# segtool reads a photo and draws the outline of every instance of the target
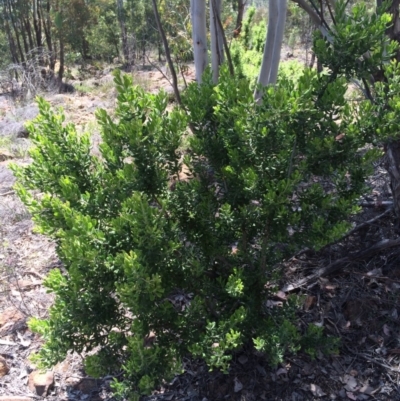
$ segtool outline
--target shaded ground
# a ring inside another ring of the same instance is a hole
[[[372,252],[366,256],[357,252],[371,249],[382,240],[399,238],[393,228],[387,177],[382,165],[377,164],[370,185],[371,189],[368,198],[362,200],[363,212],[353,220],[355,227],[366,221],[370,222],[342,241],[318,252],[305,251],[285,263],[282,288],[297,287],[290,291],[303,296],[303,306],[298,313],[301,330],[311,323],[324,327],[327,335],[341,338],[340,351],[337,356],[326,356],[321,353],[313,360],[307,355],[286,356],[284,364],[272,369],[264,358],[248,349],[235,356],[229,375],[209,371],[201,361],[184,360],[184,372],[146,400],[175,400],[200,401],[239,400],[243,401],[274,400],[290,401],[317,400],[400,400],[400,324],[400,253],[398,247]],[[19,107],[0,96],[0,396],[23,396],[27,399],[41,399],[32,383],[32,373],[36,370],[28,359],[29,355],[40,347],[41,340],[27,329],[26,320],[31,316],[44,318],[53,299],[42,286],[43,279],[58,263],[53,244],[41,235],[34,233],[31,218],[12,190],[14,179],[8,166],[10,162],[29,163],[27,151],[29,144],[22,124],[38,113],[34,105]],[[115,94],[112,88],[110,71],[103,72],[82,81],[76,79],[74,83],[78,90],[75,94],[47,96],[52,105],[64,107],[68,121],[74,121],[80,129],[91,132],[94,145],[99,141],[98,128],[93,115],[97,107],[113,110]],[[65,361],[54,368],[51,385],[44,395],[47,400],[111,400],[110,383],[112,376],[97,380],[87,377],[83,371],[80,355],[69,355]],[[134,73],[135,82],[151,90],[169,87],[160,71],[141,71]],[[280,308],[286,301],[289,291],[283,291],[267,302],[270,308]],[[330,274],[323,277],[312,277],[314,271],[342,260]],[[305,276],[311,278],[300,286],[299,283]],[[189,69],[188,80],[193,79],[193,71]]]

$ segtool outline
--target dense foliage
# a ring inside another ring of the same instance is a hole
[[[291,298],[283,308],[271,308],[268,300],[275,292],[281,262],[305,246],[318,249],[341,237],[350,228],[346,218],[358,210],[357,202],[366,189],[365,185],[372,163],[381,153],[376,145],[382,140],[397,135],[400,85],[398,64],[386,64],[387,82],[375,85],[375,100],[350,103],[346,100],[349,78],[364,78],[389,59],[395,47],[382,38],[389,22],[387,14],[368,16],[361,4],[349,15],[339,13],[332,43],[316,35],[315,47],[325,68],[321,74],[305,68],[296,81],[282,77],[277,86],[265,88],[261,104],[256,103],[248,79],[231,76],[223,68],[218,85],[213,84],[210,75],[205,76],[202,85],[191,84],[183,96],[184,108],[169,109],[166,93],[148,94],[133,85],[128,76],[117,73],[115,79],[118,95],[114,118],[101,109],[97,114],[102,136],[99,158],[92,154],[89,135],[79,135],[72,124],[65,124],[62,113],[55,114],[43,99],[39,99],[40,114],[28,127],[35,146],[31,153],[33,161],[29,166],[14,168],[18,181],[17,192],[32,214],[39,231],[54,239],[63,268],[52,270],[44,283],[56,297],[47,320],[32,319],[29,327],[43,335],[46,343],[37,356],[43,365],[51,365],[63,359],[68,351],[91,352],[85,362],[87,373],[99,376],[123,368],[125,381],[113,383],[118,394],[136,397],[179,372],[183,356],[203,358],[210,367],[228,371],[232,353],[245,347],[253,347],[264,354],[272,366],[281,361],[285,353],[303,350],[311,354],[334,351],[336,343],[315,326],[301,327],[296,320],[296,300]],[[338,53],[344,62],[337,63]],[[362,59],[368,50],[369,59]]]

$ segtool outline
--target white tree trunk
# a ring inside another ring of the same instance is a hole
[[[194,55],[194,59],[196,74],[196,80],[200,85],[202,81],[202,75],[208,63],[207,46],[206,18],[206,0],[191,0],[191,9],[192,29],[193,47]]]
[[[270,75],[268,84],[276,84],[277,80],[279,66],[284,33],[286,23],[287,7],[287,0],[279,0],[278,11],[278,22],[277,22],[275,39],[273,53],[272,57]]]
[[[221,18],[222,0],[210,0],[210,22],[211,44],[211,61],[213,76],[213,81],[215,84],[218,82],[219,74],[219,66],[223,63],[224,59],[223,33],[220,26],[218,22]]]
[[[273,59],[275,43],[276,39],[277,27],[279,19],[279,2],[282,0],[269,0],[269,8],[268,12],[269,16],[268,21],[268,26],[266,39],[262,63],[260,73],[257,82],[258,86],[255,91],[254,96],[257,101],[261,100],[262,94],[262,90],[259,88],[269,84],[269,81]]]

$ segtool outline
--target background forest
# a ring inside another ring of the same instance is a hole
[[[148,64],[148,60],[159,61],[164,58],[164,51],[157,27],[151,2],[138,0],[13,0],[2,0],[0,6],[0,68],[4,71],[16,71],[25,65],[46,67],[61,80],[65,74],[65,66],[70,66],[118,62],[126,68],[142,64]],[[266,22],[268,12],[267,1],[228,0],[223,2],[222,21],[226,36],[229,42],[238,37],[244,15],[245,8],[254,7],[256,11],[244,27],[247,31],[243,47],[251,52],[241,56],[243,63],[249,69],[253,66],[253,76],[258,70],[266,32]],[[193,59],[189,0],[164,0],[159,2],[159,10],[163,26],[168,38],[176,65],[188,62]],[[295,3],[289,2],[285,42],[292,48],[298,47],[311,49],[313,27],[307,14]],[[370,11],[374,9],[373,1],[369,0]]]

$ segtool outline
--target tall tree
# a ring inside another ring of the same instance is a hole
[[[269,0],[269,22],[263,61],[258,81],[260,86],[276,83],[279,64],[287,11],[287,0]],[[194,56],[197,82],[201,83],[201,77],[208,63],[207,56],[206,8],[205,1],[201,1],[191,0],[191,6],[192,28]],[[210,0],[210,19],[212,66],[213,76],[214,82],[217,82],[219,66],[223,59],[223,48],[227,53],[229,62],[229,50],[224,35],[220,18],[221,1],[214,0]],[[257,98],[261,97],[261,92],[256,91],[255,96]]]
[[[127,32],[125,17],[125,11],[123,5],[123,0],[117,0],[117,14],[121,33],[122,47],[124,59],[126,63],[130,63],[130,57]]]
[[[194,60],[196,72],[196,81],[200,84],[202,80],[202,76],[208,64],[207,45],[206,13],[206,0],[191,0],[192,33],[193,43]]]
[[[42,0],[40,3],[40,12],[45,38],[45,40],[49,54],[49,66],[50,70],[54,72],[56,60],[57,55],[56,54],[53,43],[52,32],[51,10],[51,6],[50,4],[51,0],[45,0],[47,1]]]
[[[221,18],[222,0],[210,0],[210,23],[211,45],[211,62],[213,74],[213,79],[214,83],[218,83],[219,71],[219,66],[223,63],[224,59],[224,39],[223,37],[224,33],[222,29]]]
[[[38,0],[32,0],[32,5],[33,23],[35,32],[36,42],[37,47],[40,49],[42,48],[42,22],[39,16],[39,9]]]
[[[260,72],[258,79],[258,87],[256,90],[254,95],[257,100],[261,98],[262,92],[261,87],[271,84],[275,84],[277,79],[278,70],[280,61],[280,55],[286,19],[287,7],[287,0],[269,0],[269,15],[267,35],[265,43],[263,59]]]

